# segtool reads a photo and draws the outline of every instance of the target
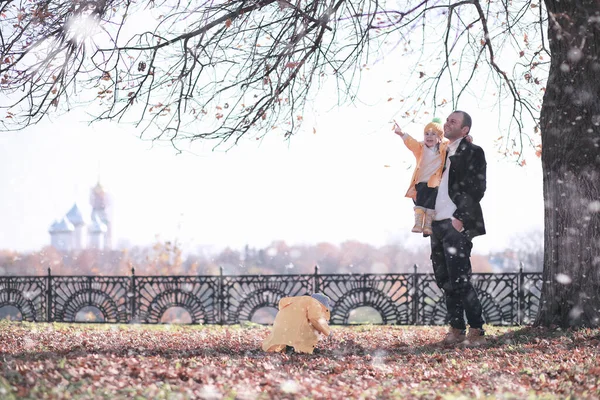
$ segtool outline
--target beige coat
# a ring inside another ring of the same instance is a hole
[[[271,333],[263,342],[262,347],[264,351],[273,352],[283,351],[287,345],[294,347],[295,351],[312,354],[315,346],[318,341],[318,332],[327,336],[331,333],[328,324],[330,314],[329,310],[317,300],[309,296],[298,296],[296,297],[287,297],[280,300],[279,305],[279,310],[276,316]]]
[[[419,174],[423,152],[425,146],[424,142],[420,142],[409,135],[405,134],[403,141],[407,148],[412,151],[416,159],[416,165],[409,188],[404,197],[415,199],[417,193],[415,187]],[[429,179],[427,183],[428,187],[434,188],[435,187],[439,187],[443,170],[444,163],[443,161],[438,169]],[[443,139],[439,146],[441,160],[445,160],[448,144],[448,139]]]

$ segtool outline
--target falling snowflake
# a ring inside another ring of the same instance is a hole
[[[600,201],[596,200],[597,201],[593,201],[588,204],[588,210],[591,212],[600,212]]]
[[[561,284],[567,285],[571,283],[572,281],[571,277],[565,274],[561,273],[560,273],[555,276],[556,281]]]

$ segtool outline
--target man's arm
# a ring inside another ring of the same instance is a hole
[[[455,218],[463,222],[475,218],[469,214],[473,206],[481,201],[486,190],[486,176],[487,164],[485,159],[485,155],[482,148],[475,146],[467,163],[462,182],[458,183],[460,186],[452,200],[456,204],[457,209],[453,215]],[[455,228],[459,230],[455,224]]]
[[[484,152],[481,147],[475,147],[472,165],[473,165],[473,169],[471,170],[470,183],[467,188],[467,190],[470,194],[474,202],[479,203],[484,196],[486,189],[486,181],[487,165]]]

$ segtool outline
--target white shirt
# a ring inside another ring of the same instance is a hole
[[[447,152],[447,159],[445,168],[443,172],[436,199],[435,213],[434,220],[442,220],[452,218],[457,208],[450,198],[448,190],[449,172],[451,163],[450,156],[454,155],[462,139],[459,139],[448,145]]]
[[[430,148],[423,144],[423,150],[421,159],[420,166],[417,178],[417,182],[423,182],[427,183],[432,175],[437,172],[440,166],[442,161],[439,152],[438,146],[434,146]]]

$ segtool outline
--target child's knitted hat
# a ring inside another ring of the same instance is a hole
[[[330,303],[330,299],[325,295],[321,293],[315,293],[311,295],[311,297],[317,300],[322,304],[329,310],[331,310]]]
[[[444,135],[442,120],[439,118],[434,118],[432,121],[425,126],[424,131],[425,132],[432,130],[435,132],[438,137],[443,138],[443,133]]]

